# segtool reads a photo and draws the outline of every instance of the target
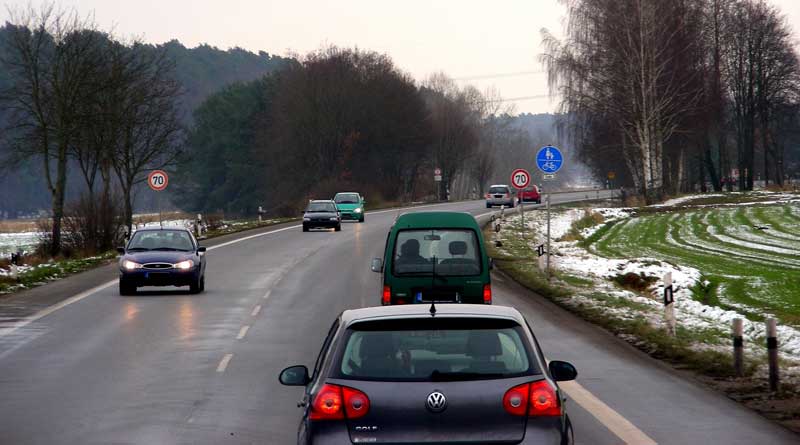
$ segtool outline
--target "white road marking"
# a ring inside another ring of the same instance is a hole
[[[267,299],[270,297],[271,293],[271,289],[269,290],[264,294],[262,298],[266,300]]]
[[[233,356],[233,354],[229,353],[230,354],[226,354],[220,362],[217,368],[217,373],[224,373],[227,368],[227,367]]]
[[[238,340],[240,340],[244,338],[250,328],[250,326],[248,325],[244,325],[240,330],[236,338]]]
[[[258,314],[261,310],[261,305],[257,305],[253,310],[250,315],[254,317],[257,316]]]
[[[570,398],[585,409],[614,434],[627,444],[636,445],[657,445],[657,443],[620,414],[611,408],[578,383],[575,381],[559,382],[559,387],[567,393]]]

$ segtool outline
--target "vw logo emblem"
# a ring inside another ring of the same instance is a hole
[[[447,406],[447,402],[446,398],[444,394],[438,391],[434,391],[427,396],[426,402],[426,406],[431,412],[438,413],[444,411]]]

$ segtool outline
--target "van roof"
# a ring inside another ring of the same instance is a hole
[[[477,222],[471,214],[463,212],[450,212],[440,211],[438,212],[417,212],[400,215],[395,222],[394,227],[399,229],[418,228],[469,228],[479,230]]]

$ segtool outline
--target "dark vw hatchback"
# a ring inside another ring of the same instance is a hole
[[[334,321],[312,371],[301,365],[287,368],[280,375],[281,384],[306,387],[302,400],[303,414],[298,433],[298,444],[384,443],[401,444],[421,443],[532,444],[573,444],[573,434],[558,381],[573,380],[578,373],[570,363],[556,361],[547,363],[526,321],[518,311],[509,307],[463,304],[441,304],[437,306],[417,305],[388,306],[345,311]]]
[[[118,249],[121,254],[119,262],[119,291],[122,296],[136,293],[137,287],[150,286],[189,286],[191,293],[203,292],[205,284],[205,247],[200,247],[195,238],[189,230],[180,228],[146,228],[135,231],[126,247]]]

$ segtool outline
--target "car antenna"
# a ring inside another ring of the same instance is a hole
[[[429,310],[431,315],[431,316],[435,316],[436,312],[435,302],[432,299],[431,304],[431,306]]]

